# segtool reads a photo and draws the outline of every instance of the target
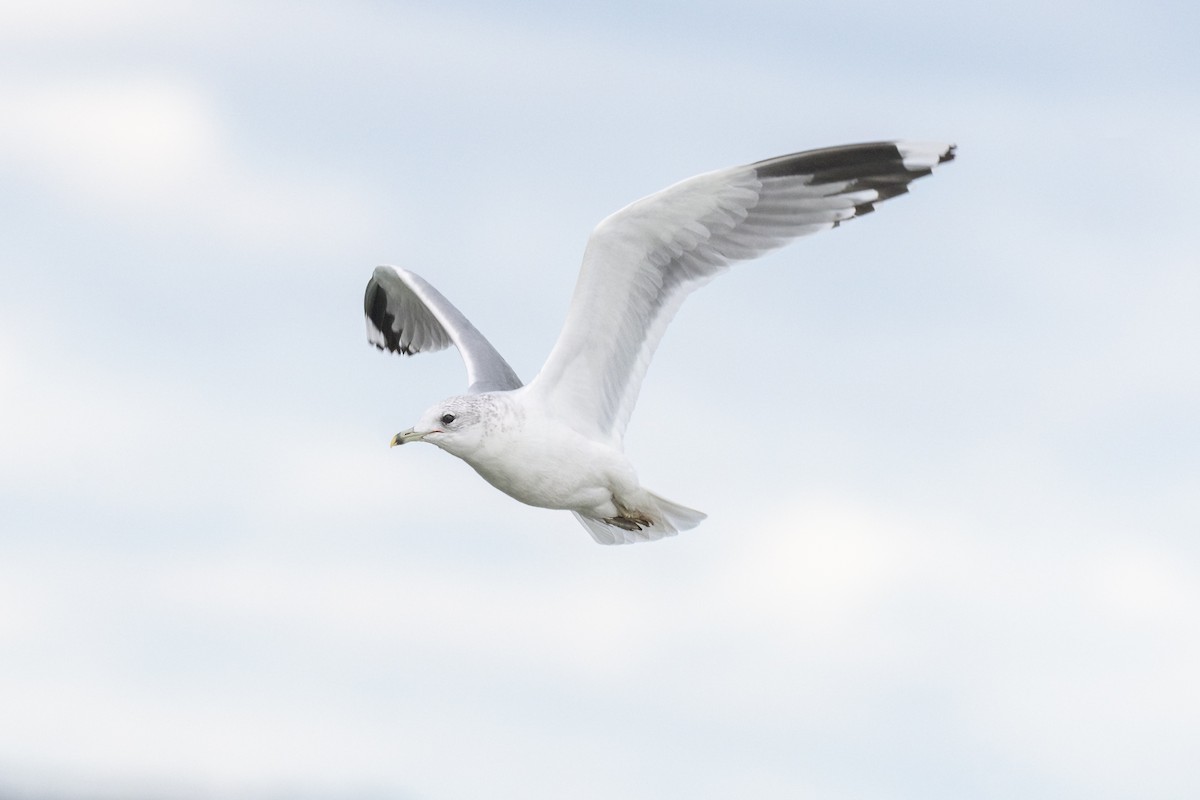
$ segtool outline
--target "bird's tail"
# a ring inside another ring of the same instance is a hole
[[[672,529],[672,533],[693,528],[699,525],[707,517],[705,513],[690,508],[665,499],[655,494],[647,492],[658,506],[660,513],[665,521]]]
[[[625,544],[657,540],[695,527],[706,518],[706,514],[673,502],[649,492],[643,492],[653,507],[648,509],[649,513],[623,518],[619,524],[585,516],[577,512],[573,512],[595,541],[603,545]]]

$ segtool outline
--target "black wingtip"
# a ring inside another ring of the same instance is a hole
[[[757,162],[752,165],[760,178],[783,177],[805,174],[819,175],[820,179],[813,182],[832,182],[861,176],[866,169],[883,165],[902,165],[902,159],[895,142],[870,142],[804,151]]]
[[[381,288],[374,277],[370,278],[366,287],[364,298],[364,312],[366,316],[374,321],[374,315],[379,296],[382,294]]]
[[[373,276],[368,282],[364,297],[364,314],[371,325],[383,337],[383,343],[376,341],[372,342],[377,348],[410,355],[409,348],[401,346],[396,328],[396,318],[388,309],[386,292]]]

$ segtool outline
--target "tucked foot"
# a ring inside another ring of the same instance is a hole
[[[624,511],[620,516],[605,518],[603,522],[627,531],[639,531],[645,528],[653,527],[654,523],[650,518],[638,511]]]

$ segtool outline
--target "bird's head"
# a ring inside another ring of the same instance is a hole
[[[478,449],[489,426],[488,421],[492,417],[490,404],[485,401],[483,395],[467,395],[448,398],[425,410],[416,426],[396,434],[389,444],[393,446],[419,441],[429,442],[454,455],[465,458]]]

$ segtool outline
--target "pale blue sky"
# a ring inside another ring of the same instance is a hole
[[[947,4],[635,3],[566,8],[550,3],[144,3],[0,4],[0,672],[0,797],[540,798],[1192,798],[1200,788],[1193,760],[1200,747],[1200,290],[1191,177],[1200,172],[1195,5],[1180,3]],[[698,172],[812,147],[892,137],[956,140],[960,158],[871,216],[734,269],[688,301],[659,350],[625,441],[646,486],[711,515],[700,528],[659,544],[599,548],[568,514],[520,506],[435,447],[388,450],[387,439],[464,381],[453,352],[403,360],[368,347],[361,317],[361,290],[378,262],[416,269],[463,309],[528,380],[554,343],[590,227],[627,202]]]

